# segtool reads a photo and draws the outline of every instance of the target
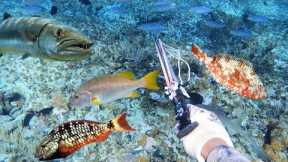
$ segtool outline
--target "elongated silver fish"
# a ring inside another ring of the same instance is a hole
[[[91,40],[87,37],[80,33],[75,29],[69,26],[64,25],[60,24],[55,21],[50,19],[46,19],[38,17],[29,17],[15,18],[11,17],[4,20],[0,25],[0,53],[12,53],[23,54],[35,57],[43,58],[62,61],[67,61],[80,60],[85,58],[91,55],[92,51],[91,47],[93,44]]]

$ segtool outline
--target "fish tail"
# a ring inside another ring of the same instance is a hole
[[[144,84],[143,88],[144,87],[151,90],[159,90],[160,88],[157,82],[157,78],[160,73],[160,70],[155,70],[151,72],[150,72],[144,76],[141,80],[141,82],[142,80]]]
[[[206,53],[202,51],[200,47],[199,47],[195,44],[193,44],[192,47],[192,54],[198,59],[202,62],[206,62],[207,58],[208,57]]]
[[[126,113],[122,113],[116,117],[111,121],[112,125],[112,128],[117,131],[133,131],[136,130],[129,126],[129,125],[126,119]]]

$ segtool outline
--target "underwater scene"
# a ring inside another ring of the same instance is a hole
[[[253,162],[288,162],[288,1],[284,0],[119,0],[1,0],[0,5],[1,14],[0,31],[0,124],[0,162],[35,162],[39,161],[70,162],[197,162],[197,158],[187,155],[181,139],[188,133],[195,133],[207,123],[200,122],[194,129],[179,137],[183,114],[191,112],[182,104],[178,105],[177,94],[184,96],[185,102],[215,113],[227,131],[236,150]],[[203,132],[208,132],[214,128],[207,124]],[[193,124],[193,118],[188,114],[188,123]]]

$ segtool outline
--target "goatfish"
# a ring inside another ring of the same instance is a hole
[[[207,56],[207,54],[200,49],[197,45],[193,44],[192,47],[192,53],[197,59],[205,64],[208,69],[215,80],[219,83],[223,85],[227,88],[236,92],[240,95],[252,99],[261,99],[266,98],[266,94],[265,89],[263,84],[257,75],[251,63],[243,59],[237,58],[227,54],[223,54],[215,55],[212,57]]]
[[[52,19],[48,19],[37,17],[26,17],[14,18],[6,15],[3,22],[0,25],[0,53],[10,53],[21,54],[24,56],[30,56],[54,60],[65,61],[74,61],[83,59],[90,56],[92,52],[91,46],[93,45],[92,41],[87,37],[80,33],[72,27],[60,24]]]
[[[136,81],[134,75],[131,71],[126,71],[115,74],[98,77],[88,81],[81,86],[79,90],[74,97],[72,97],[68,105],[73,107],[78,106],[84,106],[91,103],[95,105],[99,105],[107,103],[123,98],[128,97],[133,98],[141,95],[135,89],[142,88],[146,88],[152,90],[158,90],[159,88],[157,82],[157,78],[160,72],[158,69],[149,73],[142,78],[137,80]]]
[[[64,158],[72,154],[84,146],[93,143],[98,143],[103,141],[107,139],[110,134],[114,131],[124,132],[125,131],[133,131],[136,129],[131,128],[127,122],[126,117],[126,113],[122,113],[112,120],[106,123],[99,122],[87,120],[76,120],[67,122],[60,125],[54,129],[42,140],[40,144],[36,149],[35,157],[42,161],[43,160],[51,160],[60,158]]]

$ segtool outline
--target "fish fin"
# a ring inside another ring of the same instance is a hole
[[[251,63],[246,59],[241,57],[241,58],[236,57],[232,55],[224,54],[218,54],[214,56],[216,59],[223,60],[227,63],[229,63],[233,65],[234,67],[238,67],[241,68],[242,71],[247,71],[251,72],[252,75],[256,74],[255,70],[252,64],[253,63]]]
[[[39,59],[41,64],[44,65],[45,65],[50,62],[54,60],[47,58],[48,59],[40,57]]]
[[[37,37],[37,36],[28,31],[24,31],[23,34],[24,38],[32,42],[36,42],[38,38]]]
[[[126,119],[126,113],[122,113],[119,115],[111,121],[112,125],[112,128],[117,131],[133,131],[136,129],[131,128],[128,123]]]
[[[112,104],[114,103],[108,103],[110,104],[105,104],[105,109],[111,110],[115,109],[116,106]],[[100,110],[102,108],[100,104]],[[104,107],[103,108],[104,110]]]
[[[91,100],[92,104],[98,106],[96,105],[101,105],[102,103],[102,102],[98,97],[94,96],[93,96]]]
[[[30,17],[41,17],[41,15],[33,15]]]
[[[134,74],[132,73],[134,72],[128,71],[122,71],[124,72],[120,72],[115,75],[126,78],[130,80],[134,80],[135,78]]]
[[[59,151],[52,157],[58,158],[62,158],[66,157],[74,152],[73,148],[73,144],[72,143],[68,143],[62,140],[59,141],[59,147],[58,145]]]
[[[50,13],[53,17],[53,15],[57,14],[58,9],[57,6],[53,5],[50,10]]]
[[[144,87],[151,90],[159,90],[160,88],[157,82],[157,78],[160,73],[160,70],[155,70],[145,75],[141,80],[142,81],[144,81]]]
[[[220,53],[220,54],[215,55],[215,57],[217,57],[224,58],[226,62],[227,60],[227,62],[229,61],[233,61],[231,60],[238,62],[239,66],[243,66],[243,65],[251,67],[252,67],[254,66],[250,63],[252,62],[247,61],[250,59],[246,57],[249,57],[247,56],[235,57],[235,56],[227,54]]]
[[[106,140],[112,132],[110,129],[109,131],[105,131],[98,135],[96,141],[94,142],[101,142]]]
[[[140,96],[139,92],[135,91],[134,91],[130,93],[129,93],[128,97],[131,98],[135,98]]]
[[[3,20],[5,20],[12,17],[12,15],[6,12],[4,12],[3,16]]]
[[[195,43],[194,45],[193,43],[192,48],[191,50],[193,55],[202,62],[202,61],[205,62],[206,61],[208,56],[207,55],[206,53],[202,51],[200,47],[198,47]]]
[[[21,59],[23,60],[31,56],[30,54],[26,53],[23,55],[22,55]]]

